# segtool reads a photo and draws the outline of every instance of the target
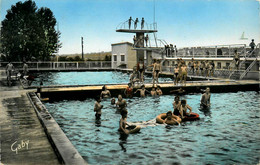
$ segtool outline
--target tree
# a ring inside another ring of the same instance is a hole
[[[30,60],[44,61],[49,60],[52,55],[57,52],[61,45],[59,40],[60,32],[56,31],[55,27],[57,22],[51,10],[47,8],[43,8],[37,9],[36,3],[31,0],[28,0],[24,2],[19,2],[14,5],[8,10],[4,20],[2,21],[1,34],[1,39],[2,46],[0,51],[5,55],[5,60],[17,61]]]

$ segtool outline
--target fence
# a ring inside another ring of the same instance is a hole
[[[29,68],[29,70],[63,70],[76,69],[80,70],[81,69],[111,69],[111,62],[109,61],[88,61],[84,62],[29,62],[27,63]],[[21,62],[13,62],[14,67],[20,69],[23,67],[23,63]],[[0,62],[0,67],[1,69],[5,69],[7,62]]]

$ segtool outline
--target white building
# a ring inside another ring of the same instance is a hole
[[[112,55],[111,60],[112,64],[112,68],[118,68],[118,67],[122,68],[126,68],[131,69],[135,66],[136,62],[136,50],[133,50],[133,44],[129,42],[123,42],[119,43],[111,44],[112,50]]]

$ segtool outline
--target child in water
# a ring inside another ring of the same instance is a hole
[[[157,96],[157,94],[155,88],[153,87],[150,93],[152,94],[150,95],[154,97]]]
[[[126,110],[127,103],[126,100],[125,101],[122,97],[122,95],[118,95],[118,100],[116,104],[116,106],[119,108],[117,109],[121,111]]]
[[[127,98],[132,98],[133,96],[133,91],[132,84],[130,83],[128,83],[128,85],[125,90],[124,93]]]
[[[159,85],[158,85],[156,89],[156,92],[158,96],[161,96],[163,93]]]
[[[97,100],[96,101],[94,107],[94,112],[96,112],[96,114],[95,115],[97,120],[99,120],[101,116],[101,110],[103,107],[104,106],[100,104],[101,102],[101,98],[99,97],[95,99]]]
[[[176,119],[178,119],[177,116],[173,115],[172,112],[173,111],[168,111],[166,114],[166,118],[164,122],[164,123],[168,124],[172,124],[175,123],[180,124],[180,122]]]
[[[127,112],[128,114],[127,110],[123,110],[122,112],[121,110],[121,118],[119,122],[119,131],[127,135],[129,134],[129,130],[126,129],[127,121],[126,122],[127,118]]]
[[[179,111],[182,119],[185,117],[183,116],[189,116],[192,111],[192,108],[188,105],[186,100],[181,100],[181,104],[180,109]],[[189,109],[189,113],[187,113],[187,109]]]
[[[135,93],[140,92],[140,97],[145,97],[145,95],[146,97],[145,92],[151,93],[150,92],[146,90],[144,84],[143,86],[142,84],[141,89],[136,90]]]

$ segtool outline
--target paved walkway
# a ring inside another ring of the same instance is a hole
[[[22,89],[18,82],[14,82],[11,87],[6,86],[5,75],[4,71],[0,71],[0,143],[0,163],[5,164],[38,164],[60,164],[55,153],[48,140],[41,124],[38,119],[34,110],[26,95],[27,91]]]

